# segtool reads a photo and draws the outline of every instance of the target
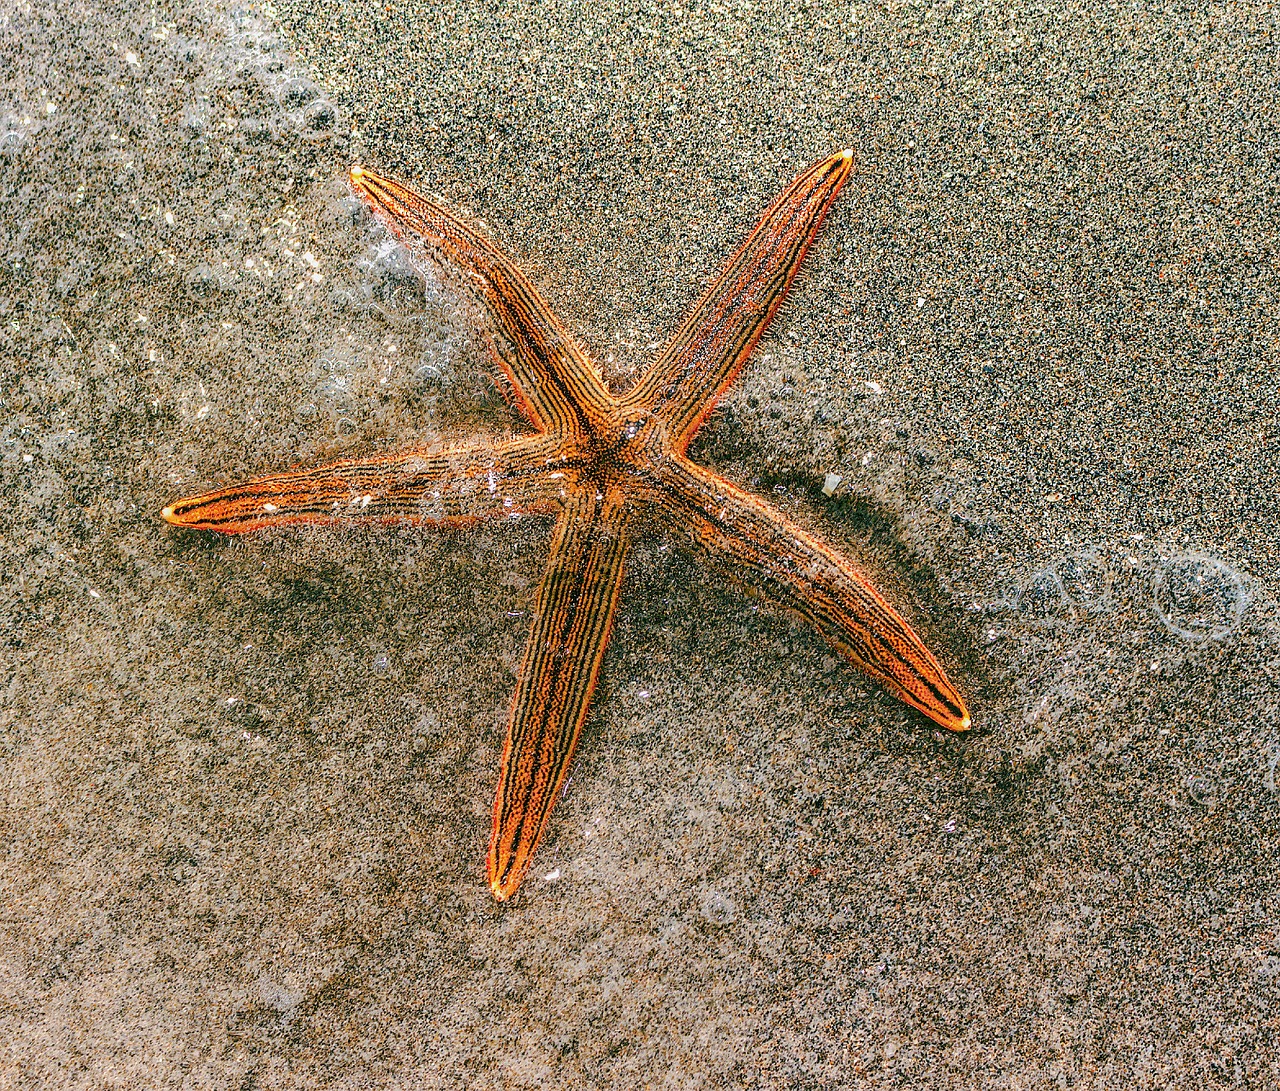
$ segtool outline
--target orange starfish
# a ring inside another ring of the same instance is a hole
[[[595,365],[512,261],[441,207],[409,189],[359,166],[351,170],[351,185],[412,253],[455,266],[467,273],[509,344],[487,337],[490,353],[535,432],[499,442],[372,456],[262,477],[177,501],[161,513],[172,525],[235,534],[285,524],[351,522],[454,524],[520,513],[555,515],[549,562],[538,590],[532,628],[514,696],[493,815],[487,879],[497,900],[510,898],[526,874],[576,749],[613,623],[625,560],[639,513],[648,512],[733,569],[768,599],[803,616],[846,657],[897,697],[949,730],[965,731],[971,722],[962,699],[922,641],[851,562],[801,529],[768,504],[685,457],[690,440],[751,353],[790,287],[799,265],[853,166],[850,150],[813,163],[782,192],[704,293],[642,380],[624,396],[610,394]]]

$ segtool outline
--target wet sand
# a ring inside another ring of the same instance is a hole
[[[0,467],[5,485],[0,732],[5,856],[0,872],[0,1074],[19,1087],[1264,1087],[1280,1081],[1279,627],[1275,18],[1262,5],[1210,12],[1006,11],[960,5],[879,9],[544,4],[510,17],[435,5],[325,7],[290,0],[272,10],[127,6],[7,14],[1,101]],[[787,305],[692,451],[860,561],[925,636],[970,699],[976,730],[963,740],[935,730],[836,659],[820,641],[659,536],[638,545],[573,777],[521,895],[499,907],[483,882],[489,816],[509,701],[548,544],[543,521],[453,531],[312,529],[225,540],[167,529],[157,512],[176,496],[277,468],[514,427],[486,372],[475,309],[393,249],[342,183],[357,160],[440,195],[511,251],[620,390],[633,382],[777,190],[808,162],[851,145],[858,163]]]

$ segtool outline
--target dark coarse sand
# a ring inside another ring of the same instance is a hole
[[[0,1086],[23,1088],[1268,1088],[1280,1085],[1280,481],[1279,37],[1271,6],[669,3],[373,4],[284,0],[273,7],[39,1],[3,6],[0,53],[0,588]],[[972,698],[975,732],[946,738],[838,661],[818,640],[658,537],[631,557],[618,624],[570,786],[520,897],[495,905],[482,871],[505,718],[548,542],[542,520],[456,531],[317,529],[226,540],[167,529],[157,511],[176,496],[279,467],[513,427],[486,371],[475,308],[391,246],[342,183],[356,160],[440,194],[511,251],[623,390],[773,195],[804,164],[848,145],[858,164],[791,299],[693,452],[864,562]]]

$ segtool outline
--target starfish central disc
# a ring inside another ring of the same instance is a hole
[[[671,449],[670,437],[661,418],[647,410],[634,409],[618,413],[600,432],[596,442],[600,460],[616,463],[630,471],[653,472],[667,456]]]

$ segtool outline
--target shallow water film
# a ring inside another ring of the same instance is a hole
[[[0,467],[7,501],[0,516],[0,822],[0,1083],[21,1087],[1263,1088],[1280,1082],[1280,607],[1276,24],[1267,5],[1194,8],[617,3],[318,5],[8,4],[0,13]],[[552,532],[541,515],[451,527],[306,526],[231,537],[167,527],[159,511],[177,498],[290,467],[520,431],[485,348],[492,322],[456,275],[413,261],[350,191],[348,169],[362,162],[436,197],[514,257],[619,393],[637,381],[777,192],[808,164],[849,146],[856,162],[784,306],[689,452],[861,565],[946,666],[974,717],[967,736],[941,731],[858,672],[822,639],[656,528],[628,554],[615,626],[570,779],[518,895],[497,904],[484,873],[503,737]]]

